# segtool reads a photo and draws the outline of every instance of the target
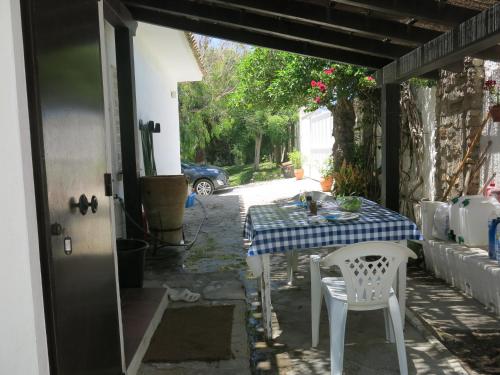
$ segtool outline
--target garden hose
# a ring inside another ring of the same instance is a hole
[[[151,240],[156,241],[156,243],[160,244],[160,248],[165,247],[183,247],[187,250],[190,250],[197,240],[199,234],[204,223],[208,217],[206,209],[203,203],[196,196],[195,199],[200,205],[203,211],[204,215],[200,224],[197,229],[193,240],[182,244],[175,244],[164,241],[158,238],[150,233],[146,232],[140,224],[135,221],[126,209],[124,202],[122,198],[115,194],[114,199],[118,200],[123,211],[128,220],[138,229],[146,236]]]

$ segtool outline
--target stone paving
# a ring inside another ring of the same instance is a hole
[[[288,286],[285,268],[285,257],[281,254],[272,257],[272,284],[274,340],[267,342],[262,340],[256,282],[247,271],[242,233],[242,224],[247,208],[254,204],[263,204],[295,195],[301,191],[319,190],[318,181],[286,179],[247,185],[202,199],[210,214],[199,236],[197,242],[187,254],[176,252],[148,261],[145,286],[159,286],[166,282],[170,287],[187,287],[202,294],[201,304],[233,303],[237,306],[233,323],[233,360],[212,363],[200,362],[188,362],[173,364],[142,364],[140,375],[255,374],[329,374],[329,355],[328,322],[326,311],[322,312],[320,344],[315,350],[310,347],[310,319],[309,252],[301,252],[299,259],[299,269],[294,286]],[[349,313],[347,329],[344,374],[399,374],[395,344],[386,343],[382,315],[376,312]],[[460,362],[426,332],[426,328],[414,320],[419,330],[407,322],[405,335],[410,374],[466,374]],[[194,235],[194,230],[203,214],[201,210],[190,209],[186,214],[187,239]],[[185,269],[181,272],[171,265],[178,264],[185,262]],[[180,303],[172,304],[168,307],[177,307]]]

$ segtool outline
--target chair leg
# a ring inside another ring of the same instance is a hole
[[[342,375],[343,371],[344,342],[345,340],[345,331],[347,315],[347,303],[331,299],[328,303],[330,306],[329,312],[330,334],[330,349],[331,371],[331,375]]]
[[[403,327],[401,319],[401,314],[399,306],[399,302],[395,296],[389,296],[389,310],[391,318],[393,325],[395,338],[397,349],[400,372],[401,375],[407,375],[408,373],[406,353],[404,338]]]
[[[394,331],[390,317],[390,313],[388,308],[384,308],[386,309],[383,309],[384,315],[385,326],[386,340],[392,343],[394,343],[395,342]]]
[[[320,319],[322,303],[322,289],[320,285],[319,287],[315,287],[311,288],[311,316],[312,338],[312,347],[317,347],[319,340],[319,333]]]

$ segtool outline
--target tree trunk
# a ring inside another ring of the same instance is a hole
[[[355,115],[352,101],[348,101],[345,97],[338,100],[336,105],[328,109],[332,112],[334,121],[333,131],[334,143],[332,150],[334,161],[334,169],[338,171],[344,160],[349,163],[353,163],[354,159],[354,137]]]
[[[258,131],[255,136],[255,144],[254,163],[254,170],[258,170],[259,168],[260,160],[260,156],[262,140],[262,131]]]

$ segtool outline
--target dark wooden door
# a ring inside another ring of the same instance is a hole
[[[31,53],[33,70],[30,105],[36,107],[38,112],[32,110],[31,121],[38,121],[40,142],[38,166],[42,169],[41,178],[45,185],[45,196],[36,198],[46,202],[48,232],[47,249],[42,250],[46,266],[44,277],[48,299],[47,317],[52,357],[52,372],[61,375],[91,374],[95,375],[122,374],[122,364],[116,278],[110,212],[110,198],[105,196],[104,175],[107,171],[106,156],[104,106],[99,37],[98,4],[96,0],[78,0],[70,1],[39,0],[30,2],[24,11],[25,32],[30,33],[27,57]],[[98,203],[97,209],[88,208],[85,214],[76,205],[84,195],[90,203],[93,196]]]

